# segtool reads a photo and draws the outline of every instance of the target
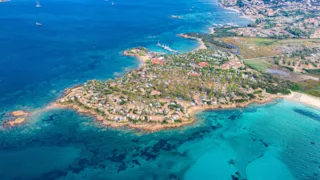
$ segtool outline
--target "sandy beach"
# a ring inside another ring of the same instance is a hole
[[[194,50],[207,49],[207,47],[206,47],[204,42],[199,38],[192,37],[185,34],[179,34],[179,36],[187,39],[192,39],[196,40],[200,43],[199,47]]]
[[[289,95],[283,97],[286,99],[291,100],[301,103],[318,108],[320,109],[320,98],[305,94],[297,92],[293,92]]]
[[[129,56],[137,58],[140,62],[139,68],[144,68],[146,61],[150,60],[151,58],[147,55],[143,56],[139,56],[133,55],[129,53],[126,51],[125,50],[122,54],[125,56]]]
[[[214,34],[215,33],[215,29],[212,27],[210,27],[209,30],[209,34]]]

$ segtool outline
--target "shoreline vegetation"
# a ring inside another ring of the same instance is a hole
[[[233,26],[220,28],[211,27],[208,35],[192,33],[178,35],[184,38],[197,40],[200,44],[198,48],[188,53],[182,54],[162,55],[149,51],[143,47],[132,48],[124,51],[122,55],[135,57],[141,62],[138,68],[127,73],[121,77],[103,82],[95,80],[65,90],[65,94],[60,98],[50,105],[44,108],[46,110],[62,108],[71,108],[82,114],[87,114],[93,116],[105,126],[116,128],[125,126],[150,131],[157,131],[163,129],[176,128],[193,123],[197,112],[208,110],[238,108],[242,108],[252,103],[258,103],[262,104],[280,98],[292,100],[312,106],[320,109],[320,102],[319,98],[296,92],[297,86],[295,82],[291,82],[257,70],[247,65],[242,57],[232,51],[225,51],[225,49],[235,49],[234,43],[228,43],[215,38],[231,37],[230,35],[237,36],[237,32]],[[6,123],[11,126],[23,123],[31,114],[20,110],[10,113],[15,119]],[[256,21],[257,17],[246,14],[237,5],[227,6],[222,2],[221,7],[238,12],[246,18]],[[264,47],[269,44],[260,44]],[[212,46],[220,48],[208,48]]]

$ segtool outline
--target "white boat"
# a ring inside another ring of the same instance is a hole
[[[180,19],[182,17],[175,15],[171,15],[171,17],[176,19]]]
[[[179,52],[173,49],[168,46],[162,44],[161,45],[158,41],[157,46],[161,47],[166,50],[174,53],[175,53]]]
[[[40,3],[38,2],[40,1],[36,1],[36,7],[39,8],[41,7]]]
[[[37,27],[38,26],[42,26],[42,24],[38,22],[36,22]]]
[[[113,7],[114,3],[113,1],[111,5],[112,5]]]

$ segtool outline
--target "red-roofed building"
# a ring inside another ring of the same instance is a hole
[[[201,67],[206,67],[208,64],[208,62],[200,62],[197,64]]]
[[[165,63],[164,59],[157,58],[153,58],[152,60],[152,64],[155,64],[164,65]]]
[[[150,95],[154,96],[155,95],[161,95],[161,92],[160,91],[152,90],[150,94]]]
[[[229,65],[228,64],[224,64],[220,67],[223,69],[228,69],[229,67]]]

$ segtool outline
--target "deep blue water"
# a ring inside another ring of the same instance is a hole
[[[28,108],[39,108],[49,103],[60,95],[63,89],[86,81],[90,79],[107,79],[123,73],[127,68],[136,68],[138,63],[135,59],[121,56],[121,52],[127,48],[139,46],[144,46],[159,51],[156,47],[157,41],[171,46],[181,52],[189,51],[198,45],[195,41],[180,38],[176,35],[183,32],[198,31],[207,32],[209,24],[235,22],[243,25],[249,22],[244,19],[240,19],[238,14],[221,9],[215,0],[160,0],[138,0],[134,1],[128,0],[120,0],[114,1],[115,5],[111,6],[111,0],[107,2],[103,0],[40,0],[42,8],[35,8],[35,1],[16,0],[0,4],[0,91],[0,112],[19,107]],[[173,19],[170,15],[179,15],[183,19]],[[35,22],[41,22],[42,26],[36,26]]]
[[[165,179],[202,179],[231,179],[237,173],[250,180],[271,179],[319,179],[320,173],[320,137],[319,110],[289,101],[280,101],[265,105],[255,105],[242,109],[202,112],[197,115],[197,123],[180,129],[149,133],[126,129],[116,130],[101,126],[90,117],[80,115],[70,110],[57,110],[37,113],[23,125],[0,130],[0,179],[8,180],[15,179],[63,179],[67,180],[78,179]],[[138,61],[132,58],[121,56],[121,52],[127,48],[138,46],[144,46],[156,51],[163,51],[155,46],[158,41],[169,45],[174,49],[184,52],[194,49],[197,45],[195,41],[183,39],[175,35],[185,32],[207,32],[210,24],[235,22],[241,25],[248,24],[247,20],[239,18],[239,14],[221,9],[215,0],[135,0],[116,0],[111,7],[111,1],[95,0],[74,0],[68,1],[54,0],[40,0],[42,8],[35,8],[35,1],[18,0],[0,4],[0,121],[8,118],[8,111],[15,109],[34,110],[43,107],[62,94],[64,89],[91,79],[106,79],[121,75],[128,69],[137,67]],[[170,15],[179,15],[183,19],[172,19]],[[42,23],[41,27],[35,25],[35,21]]]

